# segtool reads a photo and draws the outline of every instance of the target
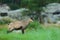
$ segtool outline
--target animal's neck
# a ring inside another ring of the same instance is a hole
[[[31,22],[27,21],[27,25],[28,24]]]
[[[27,25],[31,22],[28,21],[23,21],[24,24]]]

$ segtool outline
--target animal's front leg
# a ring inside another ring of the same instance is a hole
[[[24,34],[24,29],[22,29],[22,34]]]

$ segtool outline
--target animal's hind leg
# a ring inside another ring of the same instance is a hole
[[[7,33],[9,33],[13,31],[12,29],[11,31],[7,31]]]
[[[12,28],[8,31],[6,32],[9,33],[13,31],[15,29]]]

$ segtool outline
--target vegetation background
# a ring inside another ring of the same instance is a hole
[[[8,34],[6,33],[8,25],[7,24],[11,22],[11,21],[13,21],[8,18],[3,18],[0,22],[0,40],[60,40],[60,26],[52,25],[53,24],[49,25],[46,25],[42,24],[44,25],[40,24],[43,22],[41,17],[42,17],[40,12],[41,12],[43,6],[44,6],[50,3],[60,3],[60,0],[0,0],[0,4],[8,4],[10,6],[11,10],[13,10],[21,8],[26,8],[30,9],[28,13],[27,15],[27,13],[23,15],[25,16],[25,15],[29,16],[33,15],[34,17],[33,13],[29,13],[35,11],[36,13],[35,12],[34,22],[33,23],[29,23],[31,24],[27,26],[29,27],[25,30],[25,34],[14,32]],[[38,20],[39,19],[41,20]]]

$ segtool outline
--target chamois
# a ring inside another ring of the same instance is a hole
[[[14,30],[21,30],[23,35],[24,33],[25,28],[26,29],[28,24],[31,22],[33,22],[33,20],[29,18],[30,19],[26,20],[22,21],[24,20],[12,22],[7,26],[9,26],[8,29],[10,31],[7,31],[8,33],[13,31]]]

